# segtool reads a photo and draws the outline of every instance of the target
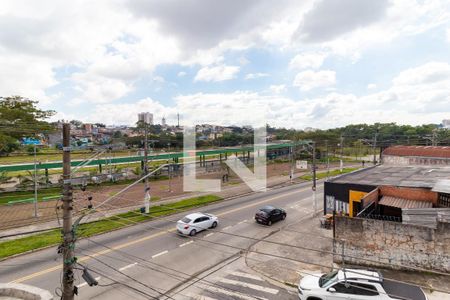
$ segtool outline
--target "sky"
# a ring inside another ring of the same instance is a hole
[[[308,127],[327,129],[358,123],[392,122],[415,125],[440,122],[450,118],[450,0],[312,0],[308,1],[288,0],[101,0],[91,1],[39,0],[4,0],[0,6],[0,96],[18,95],[39,101],[39,108],[56,110],[53,120],[74,119],[92,123],[99,122],[111,125],[134,125],[138,112],[152,112],[157,124],[164,116],[169,124],[176,124],[177,112],[181,117],[181,124],[247,125],[262,120],[272,126],[302,129]]]

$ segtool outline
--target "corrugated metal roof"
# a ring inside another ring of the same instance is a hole
[[[414,208],[432,208],[432,204],[431,202],[421,201],[416,201],[402,198],[387,196],[383,196],[379,203],[381,205],[389,206],[394,207],[405,209]]]
[[[383,185],[388,185],[404,187],[408,187],[433,188],[437,181],[450,178],[450,166],[401,166],[379,165],[381,166],[372,167],[349,173],[328,180],[328,182],[342,183],[346,184],[347,183],[376,186]]]
[[[383,151],[383,155],[404,156],[426,157],[445,158],[450,158],[450,146],[392,146],[387,148]]]
[[[434,186],[433,185],[432,191],[442,193],[449,193],[450,195],[450,179],[441,179],[443,180],[438,180]]]

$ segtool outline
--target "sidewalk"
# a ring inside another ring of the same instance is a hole
[[[282,229],[265,240],[278,242],[279,244],[275,244],[260,242],[253,246],[251,250],[269,253],[275,255],[271,257],[252,252],[247,252],[246,256],[246,264],[253,270],[271,280],[290,286],[296,287],[302,277],[307,275],[323,273],[330,271],[333,265],[338,266],[333,264],[332,254],[326,252],[332,252],[333,245],[332,238],[332,230],[323,229],[319,227],[319,221],[316,217],[308,216],[300,221],[289,224],[285,227],[288,231]],[[450,292],[450,276],[436,275],[429,273],[423,273],[408,271],[402,271],[385,269],[380,270],[385,278],[389,278],[428,287],[428,289],[423,289],[429,300],[450,300],[450,294],[434,291],[433,290],[444,290]],[[280,246],[280,244],[296,246],[300,248]],[[315,251],[301,249],[300,247],[317,250]],[[291,259],[278,258],[274,256],[287,257]],[[302,232],[302,233],[291,231],[293,230]]]

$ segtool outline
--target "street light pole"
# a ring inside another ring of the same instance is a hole
[[[37,192],[38,188],[37,177],[37,168],[36,149],[36,145],[34,142],[34,217],[37,218],[38,216],[38,205]]]
[[[144,176],[146,176],[148,172],[148,132],[147,123],[145,119],[144,120],[144,171]],[[144,186],[144,201],[145,213],[148,214],[150,210],[150,200],[151,198],[148,183],[148,177],[145,177]]]
[[[312,165],[313,171],[313,184],[312,188],[313,194],[314,214],[315,216],[317,212],[316,193],[316,145],[314,141],[313,143],[313,157],[312,161],[313,167]]]

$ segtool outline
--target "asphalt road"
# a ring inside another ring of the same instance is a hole
[[[99,286],[89,287],[81,277],[81,271],[77,270],[75,277],[79,295],[77,299],[150,299],[160,297],[160,299],[220,299],[233,298],[254,299],[250,294],[260,295],[257,299],[269,299],[273,297],[263,297],[262,293],[278,290],[276,299],[291,299],[284,291],[258,279],[239,270],[224,276],[220,279],[225,286],[220,287],[205,275],[212,270],[222,269],[238,260],[240,254],[257,241],[266,237],[282,226],[290,222],[301,222],[301,218],[312,213],[311,183],[293,185],[224,201],[196,210],[217,215],[221,224],[215,229],[200,233],[194,238],[179,236],[175,230],[175,222],[188,213],[178,214],[79,241],[75,249],[80,268],[89,267],[91,273],[99,282]],[[30,284],[53,292],[57,296],[60,288],[62,259],[56,252],[56,247],[43,250],[0,262],[0,282],[12,282]],[[270,227],[256,224],[252,218],[257,208],[268,204],[284,208],[288,215],[287,219]],[[318,189],[317,201],[322,202],[323,185],[319,184]],[[240,293],[237,297],[232,285],[237,283]],[[245,297],[241,289],[246,289]],[[219,294],[223,297],[212,297]]]

